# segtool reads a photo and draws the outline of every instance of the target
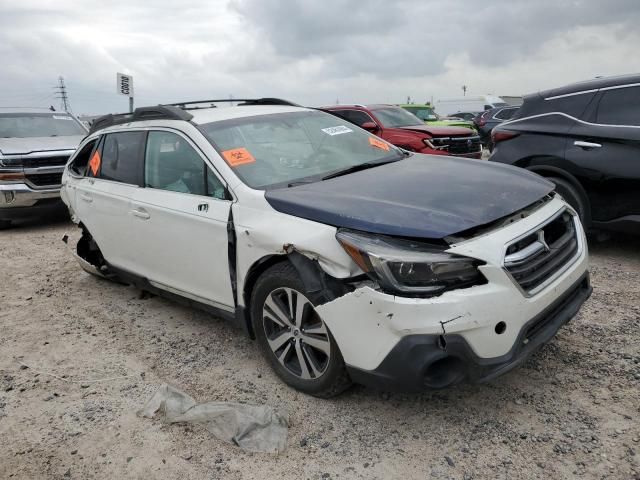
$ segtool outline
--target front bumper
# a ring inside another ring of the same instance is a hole
[[[418,153],[433,155],[439,155],[455,157],[459,158],[463,158],[480,159],[482,156],[482,148],[479,150],[471,152],[458,154],[453,153],[449,153],[448,151],[439,150],[435,150],[430,148],[426,148]]]
[[[429,389],[444,388],[465,381],[476,383],[488,381],[514,368],[522,363],[539,348],[553,338],[559,329],[577,314],[581,306],[589,297],[592,291],[589,280],[589,275],[585,274],[577,283],[544,311],[524,325],[510,351],[503,355],[492,358],[482,358],[477,355],[463,336],[456,334],[448,335],[410,335],[402,338],[376,369],[369,371],[350,366],[348,370],[353,381],[383,390],[418,391]]]
[[[33,189],[27,185],[22,183],[17,183],[13,184],[0,184],[0,218],[7,219],[19,218],[42,213],[46,211],[60,209],[63,205],[60,199],[60,187],[37,189]]]
[[[446,356],[446,352],[460,349],[457,359],[448,362],[468,365],[455,367],[461,371],[460,378],[443,380],[441,386],[466,378],[477,381],[487,379],[493,371],[496,375],[515,365],[530,353],[530,349],[519,346],[523,335],[537,319],[554,317],[546,331],[550,336],[541,335],[540,343],[546,342],[589,295],[579,295],[575,310],[568,308],[559,320],[549,312],[585,279],[588,271],[588,254],[584,232],[578,221],[576,230],[580,245],[577,251],[533,296],[523,292],[504,266],[505,253],[508,245],[521,236],[536,230],[560,212],[570,208],[561,198],[555,197],[526,217],[495,230],[452,245],[449,252],[479,259],[486,263],[479,268],[487,280],[486,284],[450,291],[431,298],[410,298],[391,295],[363,284],[354,291],[317,307],[317,311],[330,329],[354,378],[365,383],[365,373],[390,377],[386,358],[402,358],[407,362],[416,344],[429,346],[416,348],[427,357],[424,364],[404,373],[398,371],[393,374],[401,385],[413,384],[417,389],[425,388],[424,382],[419,377],[430,364],[439,359],[430,355]],[[490,372],[482,371],[478,373],[477,365],[494,365]],[[438,382],[432,381],[431,386],[439,386]],[[590,292],[587,279],[586,291]]]

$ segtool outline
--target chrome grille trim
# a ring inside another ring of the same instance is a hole
[[[537,294],[561,275],[581,256],[584,250],[584,243],[579,220],[574,211],[568,208],[563,208],[541,224],[509,242],[505,247],[503,257],[503,269],[525,297],[531,297]],[[565,231],[550,242],[544,229],[551,230],[559,226],[556,222],[560,219],[564,219]],[[527,245],[513,252],[509,252],[510,248],[522,241],[532,240]]]

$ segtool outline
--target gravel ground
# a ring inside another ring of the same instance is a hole
[[[593,295],[577,317],[523,367],[487,385],[467,386],[418,395],[388,394],[356,387],[334,400],[320,400],[295,392],[280,382],[261,358],[257,346],[226,322],[157,297],[142,298],[137,290],[97,279],[81,271],[59,240],[66,230],[77,237],[77,228],[65,222],[44,224],[32,223],[0,233],[0,447],[0,478],[182,478],[233,479],[292,478],[405,478],[640,478],[640,254],[637,237],[617,237],[591,246]],[[201,401],[213,400],[268,404],[291,414],[288,449],[279,455],[250,454],[219,441],[202,428],[182,425],[163,425],[157,420],[137,418],[135,412],[163,381],[176,386]],[[130,377],[99,382],[87,381],[124,376]]]

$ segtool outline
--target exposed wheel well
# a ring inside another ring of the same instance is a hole
[[[251,298],[256,281],[262,273],[275,264],[288,261],[287,256],[285,255],[274,254],[260,259],[251,266],[245,277],[242,294],[243,296],[243,301],[245,306],[241,321],[244,322],[246,330],[251,339],[255,339],[255,331],[254,333],[250,315],[250,308]]]
[[[284,262],[290,263],[296,271],[305,287],[305,293],[309,299],[315,306],[323,304],[345,294],[353,289],[340,280],[329,275],[321,268],[318,262],[307,257],[296,251],[285,254],[277,254],[265,256],[253,264],[246,275],[243,290],[244,308],[238,308],[237,319],[239,312],[241,325],[251,338],[255,338],[251,318],[251,301],[255,285],[258,279],[266,270],[279,263]]]

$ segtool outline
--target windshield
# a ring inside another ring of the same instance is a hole
[[[82,128],[80,124],[67,114],[29,113],[17,113],[13,114],[0,114],[0,137],[7,138],[44,137],[61,136],[86,135],[87,131]]]
[[[424,121],[431,120],[440,120],[439,114],[438,116],[433,109],[429,107],[403,107],[403,108],[416,116],[420,119]]]
[[[199,126],[221,155],[243,181],[252,188],[265,189],[305,182],[316,181],[329,174],[358,165],[396,160],[403,157],[402,151],[354,125],[327,113],[315,111],[295,112],[256,116],[210,123]]]
[[[388,128],[420,125],[424,122],[413,114],[400,107],[387,107],[373,110],[374,113],[383,126]]]

